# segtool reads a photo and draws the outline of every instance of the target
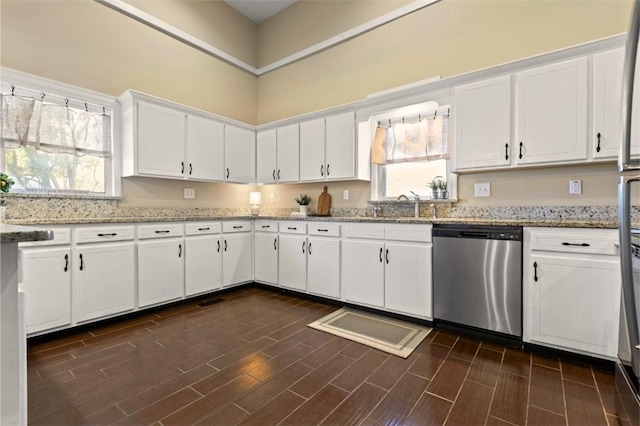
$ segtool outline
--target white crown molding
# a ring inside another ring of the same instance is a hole
[[[416,0],[402,7],[314,45],[260,68],[256,68],[221,50],[139,9],[134,7],[122,0],[94,0],[97,2],[161,32],[175,39],[251,74],[257,77],[288,65],[359,36],[442,0]]]

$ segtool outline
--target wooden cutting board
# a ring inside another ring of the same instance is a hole
[[[316,214],[319,216],[328,216],[330,211],[331,203],[331,196],[327,193],[328,189],[327,186],[324,186],[322,194],[319,196],[318,201]]]

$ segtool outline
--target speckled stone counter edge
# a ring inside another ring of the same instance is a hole
[[[3,224],[0,223],[0,243],[15,243],[33,241],[38,241],[51,240],[53,237],[53,231],[49,230],[45,230],[22,226]]]

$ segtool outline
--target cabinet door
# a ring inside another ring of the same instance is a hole
[[[618,260],[600,260],[595,257],[587,258],[574,258],[540,254],[529,257],[528,276],[524,279],[529,288],[530,301],[523,301],[530,304],[530,339],[535,342],[545,343],[611,357],[616,356],[617,349],[620,296],[620,273]]]
[[[185,175],[190,179],[212,181],[224,181],[224,176],[223,172],[224,166],[224,125],[209,119],[189,115],[187,119],[187,165],[185,171]]]
[[[222,247],[219,235],[208,235],[210,236],[191,237],[185,238],[185,295],[189,296],[221,288],[222,270]]]
[[[582,160],[587,158],[587,65],[586,58],[579,59],[537,68],[520,73],[517,77],[517,138],[518,146],[514,147],[517,154],[516,160],[518,164],[549,163]]]
[[[184,296],[184,244],[182,239],[171,238],[148,241],[138,241],[138,306],[143,307],[180,298]]]
[[[306,291],[307,287],[306,279],[307,263],[307,240],[305,236],[287,235],[280,235],[279,244],[280,242],[279,253],[279,285],[302,291]]]
[[[26,333],[33,333],[57,327],[69,325],[71,321],[71,254],[69,248],[37,249],[20,248],[21,276],[19,286],[25,292],[26,300]]]
[[[324,180],[326,175],[325,170],[325,123],[324,119],[317,119],[300,124],[300,181],[311,181]]]
[[[316,237],[308,237],[308,253],[307,260],[308,264],[307,279],[307,289],[311,293],[333,298],[340,298],[340,239]]]
[[[347,301],[379,307],[384,307],[384,243],[377,241],[369,241],[347,240],[343,242],[342,263],[342,284],[344,288],[344,296]]]
[[[511,133],[511,76],[504,76],[459,87],[455,91],[456,130],[455,153],[456,169],[470,169],[511,165],[512,153]]]
[[[138,173],[142,175],[165,177],[184,177],[185,165],[184,160],[185,156],[186,120],[183,112],[156,105],[138,102],[138,118],[137,157]]]
[[[594,158],[615,158],[619,155],[620,133],[620,120],[622,79],[623,75],[624,49],[620,48],[600,54],[594,56],[594,79],[593,84],[594,96],[593,103],[594,113],[592,143]],[[631,153],[637,156],[640,152],[640,139],[637,134],[640,121],[640,111],[635,107],[632,111],[633,116]]]
[[[134,309],[135,287],[134,242],[127,243],[107,244],[80,246],[73,250],[74,267],[73,302],[73,318],[75,323],[107,316]]]
[[[254,239],[254,275],[256,281],[276,285],[278,284],[278,235],[270,233],[256,233]]]
[[[256,139],[255,132],[250,130],[227,125],[225,128],[225,181],[239,183],[255,183],[255,158],[256,148],[255,141]]]
[[[299,127],[297,124],[277,129],[277,176],[278,182],[298,182],[300,177],[299,172]]]
[[[326,119],[326,163],[325,174],[328,179],[345,179],[354,178],[356,173],[355,162],[356,149],[355,142],[355,114],[351,112],[340,114],[339,115],[331,116]]]
[[[257,161],[256,165],[257,173],[257,184],[264,184],[277,183],[277,162],[276,139],[276,129],[256,133],[257,135],[257,141],[256,145],[257,155]]]
[[[252,242],[251,233],[239,233],[235,234],[223,234],[223,286],[227,286],[252,281]]]
[[[432,248],[430,244],[419,244],[392,242],[386,242],[385,247],[385,291],[384,299],[386,308],[409,315],[432,318]]]

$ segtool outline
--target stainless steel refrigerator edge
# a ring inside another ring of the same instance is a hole
[[[640,339],[638,314],[639,300],[637,294],[639,282],[634,282],[634,275],[640,276],[640,239],[637,235],[639,230],[633,230],[631,222],[631,186],[640,180],[640,162],[631,161],[631,136],[634,84],[639,31],[640,33],[640,2],[635,0],[626,45],[624,65],[622,94],[620,154],[618,164],[619,177],[618,182],[618,202],[620,254],[622,289],[621,319],[618,358],[616,365],[616,386],[618,393],[616,403],[619,416],[630,420],[632,425],[640,425],[640,401],[638,383],[640,372]]]

